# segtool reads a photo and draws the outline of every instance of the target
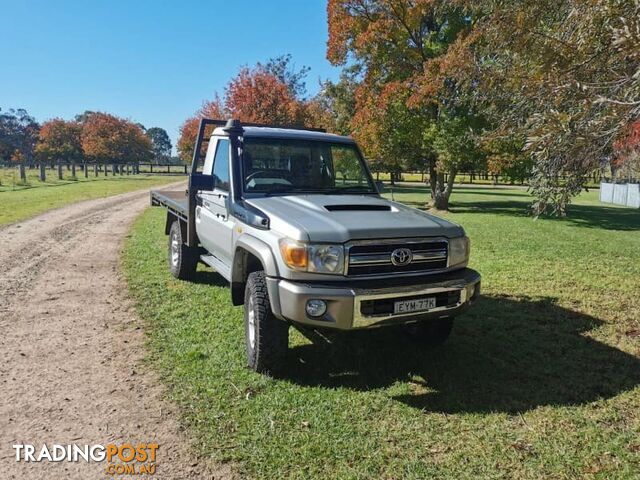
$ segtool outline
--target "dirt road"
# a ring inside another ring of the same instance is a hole
[[[143,365],[143,330],[126,296],[118,270],[120,250],[129,225],[149,202],[146,190],[80,203],[49,212],[29,220],[0,229],[0,477],[20,479],[95,478],[123,478],[105,474],[106,462],[16,462],[13,444],[34,444],[37,453],[43,444],[86,444],[159,443],[156,478],[227,478],[226,470],[215,470],[194,456],[176,419],[178,413],[163,398],[163,389],[148,366]]]

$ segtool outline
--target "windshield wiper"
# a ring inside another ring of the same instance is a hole
[[[326,194],[347,193],[375,193],[370,186],[350,186],[348,187],[337,187],[325,190],[322,192]]]
[[[292,185],[284,185],[280,184],[275,187],[269,190],[265,191],[256,191],[256,193],[264,193],[267,197],[274,194],[293,193],[291,192],[300,193],[317,193],[321,190],[308,189],[306,188],[296,187]]]
[[[367,186],[358,186],[326,188],[316,188],[318,189],[311,188],[297,187],[293,185],[282,184],[278,184],[267,190],[253,190],[249,193],[260,193],[266,196],[291,193],[310,194],[323,194],[327,195],[330,194],[353,193],[376,193]]]
[[[281,184],[276,185],[278,186],[274,186],[268,190],[262,191],[256,191],[256,193],[264,193],[266,197],[272,194],[278,194],[285,193],[289,192],[295,188],[291,185]]]

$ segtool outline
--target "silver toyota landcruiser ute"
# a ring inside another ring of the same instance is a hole
[[[405,325],[410,332],[429,345],[444,342],[452,329],[453,318],[475,301],[480,293],[480,274],[468,268],[469,240],[460,226],[428,213],[382,198],[359,149],[353,139],[309,129],[281,128],[245,123],[204,119],[200,125],[187,192],[152,191],[150,203],[167,208],[165,233],[169,235],[169,265],[172,275],[183,280],[194,277],[199,261],[210,266],[229,282],[232,304],[243,305],[248,366],[260,372],[272,372],[282,365],[288,346],[289,327],[346,330]]]

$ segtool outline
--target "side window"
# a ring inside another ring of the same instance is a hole
[[[209,144],[211,148],[208,148],[206,154],[203,167],[201,172],[207,174],[212,174],[213,161],[215,152],[215,148],[219,139],[215,137],[211,137]]]
[[[230,186],[229,185],[230,180],[229,171],[229,141],[226,139],[221,139],[217,142],[217,146],[214,161],[213,169],[214,183],[214,187],[222,190],[229,191]]]

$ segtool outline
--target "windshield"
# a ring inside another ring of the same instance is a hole
[[[280,139],[245,138],[243,152],[243,165],[244,189],[246,193],[266,193],[270,194],[294,192],[311,193],[377,193],[355,145],[319,141]]]

